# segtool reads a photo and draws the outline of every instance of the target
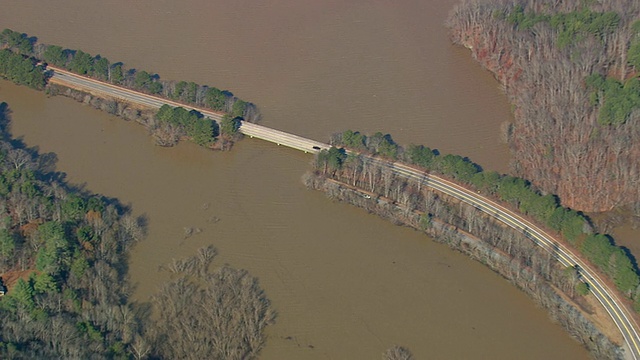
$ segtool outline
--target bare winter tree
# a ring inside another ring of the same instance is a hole
[[[574,301],[580,301],[581,294],[575,288],[580,282],[575,269],[566,268],[556,261],[552,255],[535,244],[525,232],[520,232],[505,226],[492,216],[445,194],[434,191],[422,185],[420,181],[410,181],[393,172],[379,169],[383,164],[364,159],[362,174],[353,171],[348,161],[340,171],[325,173],[317,162],[315,171],[305,174],[304,180],[308,187],[325,191],[328,197],[356,205],[398,224],[409,226],[425,232],[434,239],[464,253],[488,266],[512,282],[548,311],[551,317],[560,323],[598,359],[620,359],[620,349],[607,338],[576,306]],[[406,356],[401,347],[393,347],[384,356]],[[425,227],[424,218],[430,219]],[[378,197],[368,196],[374,192]]]
[[[169,269],[178,275],[177,279],[167,283],[153,301],[159,317],[155,327],[157,333],[156,338],[157,354],[163,358],[182,359],[254,359],[264,344],[263,329],[274,321],[275,315],[257,280],[245,271],[223,266],[210,272],[208,268],[216,253],[215,247],[210,246],[199,250],[196,256],[180,260],[175,260],[169,265]],[[136,346],[136,353],[144,353],[139,349],[145,349],[134,342]]]
[[[605,98],[586,85],[586,79],[593,75],[606,77],[610,81],[615,80],[621,89],[630,78],[637,77],[637,69],[630,63],[628,54],[632,42],[637,40],[637,21],[640,15],[640,1],[612,0],[590,2],[545,0],[514,1],[510,0],[491,0],[487,1],[466,1],[456,7],[448,21],[453,41],[470,49],[474,58],[493,73],[502,85],[514,108],[515,123],[503,126],[502,135],[509,145],[514,157],[512,169],[515,174],[528,179],[545,191],[559,195],[562,204],[575,209],[592,212],[608,211],[617,206],[630,205],[640,198],[640,189],[637,185],[640,180],[640,118],[638,111],[631,111],[624,121],[614,124],[603,124],[599,121],[604,109],[603,104],[614,100]],[[590,11],[593,18],[602,13],[610,25],[599,32],[579,31],[571,36],[561,32],[577,23],[554,27],[553,21],[534,21],[533,25],[520,26],[512,16],[518,11],[530,20],[536,15],[567,15],[567,19],[581,12]]]

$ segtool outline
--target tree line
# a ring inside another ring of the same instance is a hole
[[[640,312],[640,278],[634,260],[628,252],[615,245],[610,235],[594,233],[590,220],[581,213],[560,205],[556,195],[542,193],[525,179],[501,174],[494,171],[483,171],[481,167],[465,157],[448,154],[443,156],[437,151],[422,145],[411,145],[405,149],[394,142],[390,135],[375,134],[370,141],[369,136],[350,130],[334,135],[331,142],[334,147],[317,154],[316,165],[321,170],[323,175],[349,172],[351,184],[388,197],[396,193],[396,198],[403,194],[402,184],[398,182],[394,188],[387,172],[379,175],[369,159],[364,154],[396,160],[419,167],[426,172],[433,173],[455,181],[484,195],[497,199],[560,234],[572,248],[576,249],[603,273],[607,275],[624,295],[633,300],[636,311]],[[347,155],[345,151],[334,146],[342,146],[358,152]],[[382,187],[374,180],[377,176],[382,176]],[[379,146],[381,142],[374,139],[386,139],[382,142],[392,144]],[[389,152],[389,148],[395,149]]]
[[[405,225],[423,231],[434,239],[483,263],[513,283],[549,312],[551,318],[559,323],[598,359],[623,359],[622,350],[610,340],[594,325],[593,310],[583,297],[589,294],[589,287],[580,280],[580,269],[573,267],[565,267],[556,260],[553,255],[535,244],[527,234],[506,226],[487,214],[472,206],[425,186],[423,181],[398,175],[382,163],[373,160],[370,155],[349,153],[342,149],[333,147],[318,153],[313,170],[304,176],[304,182],[308,187],[324,191],[329,198],[348,202],[380,216],[398,225]],[[340,164],[337,168],[332,167],[329,163]]]
[[[113,115],[119,116],[128,121],[134,121],[146,127],[155,140],[157,145],[170,147],[175,145],[181,140],[189,140],[203,147],[216,150],[229,150],[241,136],[239,129],[241,125],[241,120],[225,114],[220,121],[213,120],[194,110],[187,110],[181,107],[173,107],[165,104],[159,110],[149,109],[141,109],[126,102],[110,98],[105,98],[56,84],[48,84],[47,93],[51,95],[63,95]]]
[[[228,114],[232,117],[250,121],[257,121],[260,117],[257,107],[253,104],[238,98],[229,91],[206,85],[200,85],[194,82],[162,80],[158,74],[142,70],[126,68],[122,62],[112,62],[104,56],[98,55],[93,56],[81,50],[67,49],[57,45],[51,45],[40,43],[33,37],[6,28],[0,35],[0,47],[24,57],[32,58],[32,62],[40,61],[83,75],[135,90],[159,96],[196,107],[206,108]],[[32,87],[41,88],[45,85],[32,86],[28,83],[23,83]]]
[[[4,102],[0,106],[0,273],[8,291],[0,300],[0,358],[15,359],[50,358],[88,358],[137,359],[201,358],[254,359],[264,344],[263,329],[274,321],[274,313],[256,278],[244,271],[225,266],[211,270],[210,265],[216,253],[213,247],[200,249],[194,257],[175,261],[166,267],[174,275],[150,303],[133,303],[129,297],[133,290],[127,275],[128,250],[146,235],[145,219],[132,216],[130,209],[113,199],[84,191],[64,182],[65,175],[55,171],[55,154],[39,154],[8,135],[8,106]]]
[[[19,85],[25,85],[35,89],[41,90],[46,86],[46,81],[43,67],[36,64],[34,60],[30,58],[26,58],[7,49],[2,49],[0,52],[0,76],[8,79]]]
[[[467,1],[457,6],[448,20],[453,42],[470,48],[475,59],[496,75],[513,105],[515,122],[504,126],[504,136],[513,154],[511,167],[514,174],[528,179],[546,192],[557,194],[562,204],[575,209],[593,212],[608,211],[615,207],[639,208],[640,192],[637,184],[640,179],[640,103],[637,97],[638,71],[640,64],[640,2],[628,0],[610,0],[594,2],[540,0],[516,2],[508,0]]]

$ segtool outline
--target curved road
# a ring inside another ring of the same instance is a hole
[[[563,266],[579,266],[581,279],[589,285],[591,291],[611,317],[621,332],[626,342],[629,357],[636,360],[640,359],[640,343],[636,323],[626,306],[592,268],[566,247],[554,239],[554,237],[526,219],[501,205],[455,183],[433,175],[427,174],[401,163],[390,163],[376,159],[375,161],[389,167],[397,174],[420,181],[424,184],[458,199],[492,216],[512,228],[522,232],[539,246],[550,252]]]
[[[524,233],[535,243],[551,253],[564,266],[579,266],[581,278],[590,286],[591,291],[611,317],[621,332],[626,343],[628,352],[626,355],[631,359],[640,360],[640,338],[636,329],[637,325],[628,309],[606,282],[601,279],[597,273],[570,250],[542,229],[516,213],[493,201],[452,182],[400,163],[390,162],[371,157],[371,160],[390,169],[398,175],[420,181],[424,184],[458,199],[492,216],[512,228]],[[51,81],[93,93],[98,93],[148,107],[158,108],[165,104],[196,110],[216,121],[220,121],[224,114],[194,107],[173,101],[127,89],[74,74],[64,70],[49,66],[48,68],[52,73]],[[328,149],[330,145],[296,135],[252,123],[243,122],[239,131],[248,136],[258,138],[306,152],[315,153],[323,149]]]

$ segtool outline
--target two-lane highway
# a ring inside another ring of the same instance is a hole
[[[378,163],[391,169],[397,174],[420,181],[424,184],[458,199],[494,217],[508,226],[516,230],[524,233],[539,246],[548,251],[564,266],[579,266],[582,280],[586,282],[594,295],[611,317],[622,334],[632,359],[640,359],[640,344],[636,322],[624,304],[609,287],[588,264],[583,261],[564,245],[555,240],[555,238],[523,217],[503,206],[455,183],[439,177],[421,171],[401,163],[392,163],[376,159]]]
[[[390,162],[371,157],[371,160],[389,168],[398,175],[420,181],[424,184],[458,199],[477,208],[516,230],[524,232],[535,243],[548,251],[565,266],[579,266],[582,279],[588,283],[592,292],[611,317],[621,332],[629,351],[626,355],[631,359],[640,360],[640,338],[637,331],[637,325],[624,303],[590,265],[585,263],[569,249],[560,243],[552,236],[520,215],[489,199],[450,181],[403,164]],[[78,75],[56,68],[49,67],[53,72],[52,82],[69,86],[92,93],[96,93],[157,109],[165,104],[193,109],[217,121],[222,119],[223,114],[204,109],[196,108],[169,100],[127,89]],[[293,134],[251,123],[243,122],[239,131],[248,136],[258,138],[306,152],[315,153],[323,149],[328,149],[330,145]]]
[[[54,67],[49,66],[48,69],[53,72],[51,80],[53,82],[85,90],[92,93],[95,93],[153,108],[159,108],[163,105],[166,104],[176,107],[180,106],[189,110],[195,110],[210,118],[219,122],[225,114],[210,110],[198,108],[174,101],[128,89],[85,77]],[[282,145],[306,152],[311,153],[315,153],[323,149],[329,148],[328,144],[309,139],[293,134],[247,122],[242,122],[240,132],[248,136],[262,139],[274,143],[278,145]]]

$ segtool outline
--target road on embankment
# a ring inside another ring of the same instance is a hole
[[[198,108],[159,97],[120,87],[78,75],[49,65],[48,70],[52,71],[52,76],[51,81],[55,83],[59,83],[90,92],[100,94],[145,106],[153,108],[159,108],[163,105],[166,104],[176,107],[181,107],[191,110],[195,110],[210,118],[219,122],[225,114],[210,110]],[[256,124],[242,121],[239,131],[247,136],[259,138],[274,143],[278,145],[282,145],[306,152],[311,153],[316,153],[323,149],[329,148],[328,144],[309,139],[293,134],[270,128]]]
[[[499,204],[457,184],[403,164],[390,162],[374,158],[370,159],[388,168],[398,175],[413,179],[477,208],[516,230],[524,233],[535,243],[551,253],[564,266],[578,266],[581,277],[590,287],[591,291],[611,317],[623,335],[630,359],[640,360],[640,338],[636,330],[637,325],[631,313],[610,287],[599,277],[598,273],[566,247],[549,234],[523,217]],[[196,110],[216,121],[220,121],[224,114],[205,109],[198,108],[155,96],[120,87],[71,73],[61,69],[49,67],[52,72],[51,81],[89,92],[104,95],[151,108],[159,108],[165,104]],[[243,121],[240,130],[245,135],[258,138],[306,152],[316,153],[322,149],[328,149],[330,145],[267,127]]]
[[[552,254],[564,266],[578,267],[581,279],[589,285],[591,292],[597,299],[611,317],[622,334],[630,353],[628,357],[636,360],[640,359],[640,345],[636,322],[628,309],[613,290],[603,281],[592,267],[583,261],[570,250],[545,231],[528,220],[507,208],[495,202],[457,184],[442,178],[421,171],[401,163],[395,163],[374,159],[374,161],[389,168],[397,174],[421,182],[425,185],[440,191],[474,207],[486,213],[510,227],[523,233],[536,244]]]

